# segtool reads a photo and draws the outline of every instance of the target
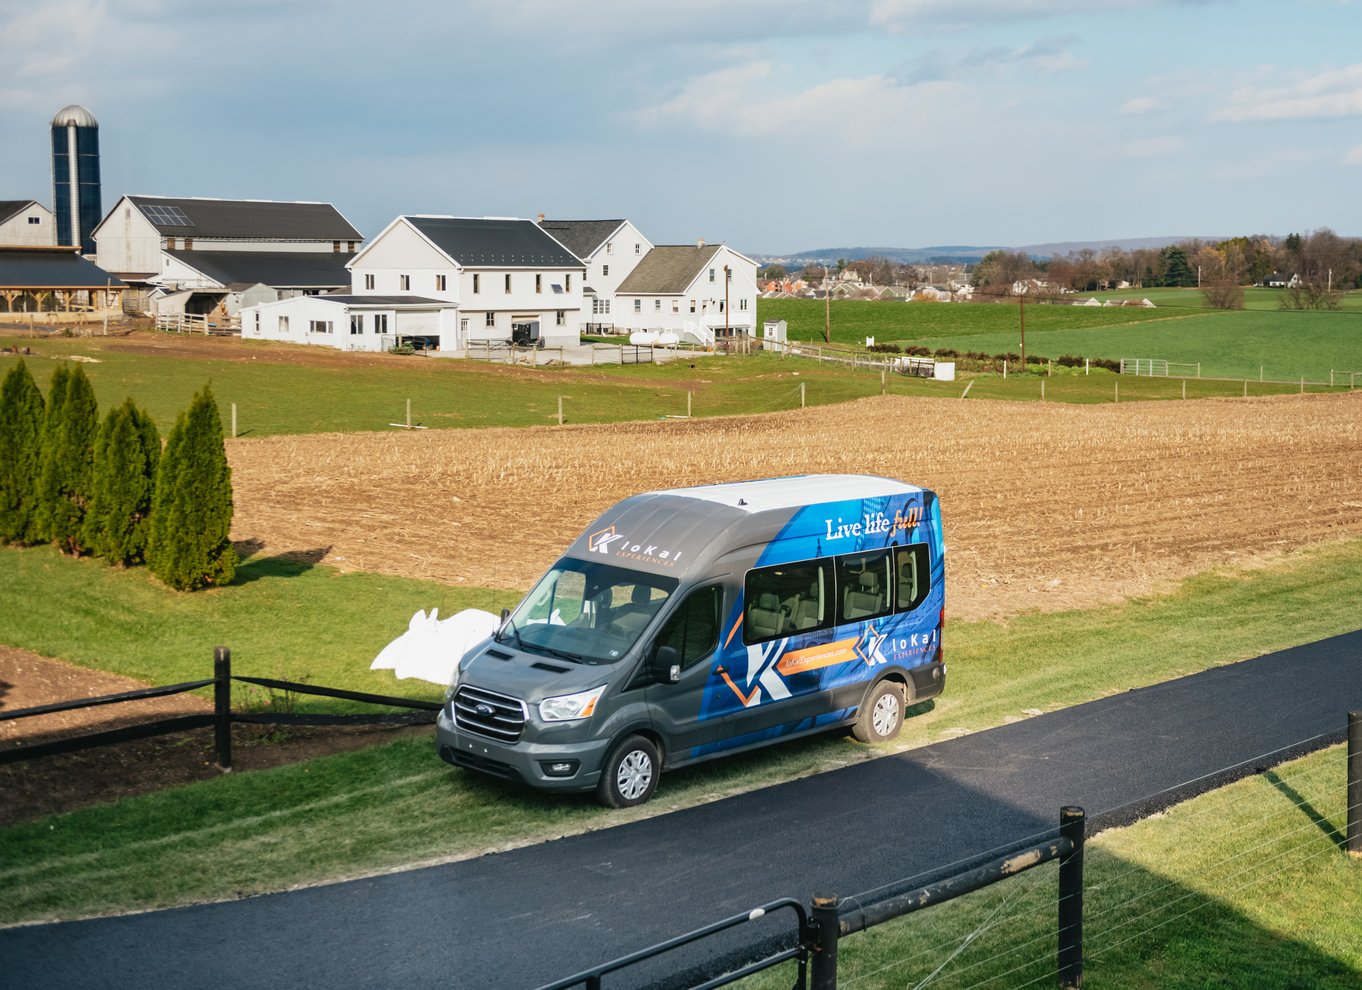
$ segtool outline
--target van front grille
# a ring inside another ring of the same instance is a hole
[[[460,686],[456,692],[453,703],[454,720],[459,728],[505,742],[515,742],[521,737],[527,717],[527,711],[523,702],[516,698],[470,686]]]

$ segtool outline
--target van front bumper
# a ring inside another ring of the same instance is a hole
[[[437,717],[436,730],[437,750],[441,758],[452,765],[505,779],[516,780],[540,789],[563,791],[586,791],[596,788],[610,741],[598,739],[576,742],[554,740],[540,741],[524,738],[514,743],[507,743],[459,728],[450,717],[449,706],[444,706]],[[538,728],[532,724],[526,726],[526,735],[534,735]]]

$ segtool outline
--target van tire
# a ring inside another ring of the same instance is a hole
[[[852,736],[862,743],[881,743],[894,739],[899,733],[903,724],[906,705],[903,686],[897,682],[887,679],[879,682],[872,688],[851,729]]]
[[[597,800],[607,808],[623,808],[641,805],[651,798],[657,787],[661,769],[659,754],[656,746],[643,735],[631,735],[620,741],[612,750],[604,765],[596,791]]]

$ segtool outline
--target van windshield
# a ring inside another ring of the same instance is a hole
[[[500,641],[568,660],[595,664],[616,662],[632,648],[654,616],[658,614],[678,584],[676,579],[642,573],[606,564],[563,558],[546,574],[513,613],[497,637]]]

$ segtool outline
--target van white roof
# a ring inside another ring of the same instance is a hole
[[[748,512],[792,508],[819,503],[919,493],[921,488],[893,479],[869,475],[849,475],[818,474],[672,489],[653,493],[687,497],[720,504]]]

